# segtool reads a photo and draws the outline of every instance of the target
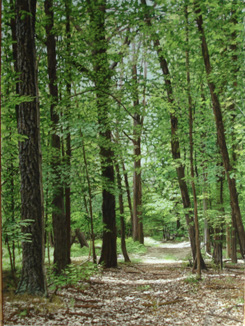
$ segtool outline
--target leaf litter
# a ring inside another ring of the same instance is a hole
[[[35,298],[28,296],[14,296],[9,293],[5,294],[4,310],[5,320],[5,325],[49,325],[68,326],[85,325],[111,326],[116,325],[125,326],[129,325],[140,326],[170,326],[174,325],[189,326],[195,325],[210,326],[220,325],[225,326],[243,325],[244,315],[244,284],[245,280],[243,265],[225,267],[223,271],[218,271],[210,268],[202,274],[202,280],[198,282],[191,272],[191,268],[181,262],[154,263],[154,248],[149,248],[152,259],[151,263],[146,262],[125,264],[119,263],[119,268],[101,269],[101,273],[93,276],[87,281],[80,281],[74,286],[65,286],[49,293],[49,298]],[[183,250],[179,246],[178,251]],[[159,247],[155,251],[159,253]]]

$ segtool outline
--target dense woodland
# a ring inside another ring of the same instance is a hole
[[[81,230],[90,244],[93,261],[107,267],[117,267],[117,238],[121,238],[121,245],[125,261],[129,261],[125,239],[129,237],[143,244],[145,235],[162,239],[190,239],[193,265],[199,279],[202,269],[206,268],[203,252],[212,255],[214,263],[222,268],[223,254],[234,263],[245,254],[244,212],[245,208],[245,168],[243,84],[244,66],[243,44],[244,40],[243,0],[155,0],[119,1],[93,0],[75,1],[67,0],[53,1],[3,0],[2,49],[2,174],[3,240],[10,259],[12,274],[16,273],[15,260],[17,252],[22,251],[22,270],[17,289],[17,293],[46,294],[44,254],[53,246],[53,269],[58,276],[71,262],[71,239]],[[102,238],[101,257],[96,257],[94,241]]]

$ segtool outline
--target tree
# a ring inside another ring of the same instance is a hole
[[[45,0],[45,11],[47,18],[46,30],[47,36],[47,53],[48,63],[49,85],[51,100],[50,114],[51,118],[53,131],[51,137],[52,156],[51,161],[53,176],[52,175],[53,183],[53,201],[52,199],[53,210],[52,214],[54,238],[54,263],[56,272],[59,273],[70,263],[69,250],[70,245],[68,239],[70,239],[69,228],[66,217],[64,203],[64,196],[63,185],[61,181],[61,143],[59,135],[57,133],[57,127],[59,123],[59,115],[56,109],[58,98],[57,72],[56,45],[55,36],[53,30],[54,21],[53,14],[53,0]]]
[[[200,245],[199,232],[198,209],[197,198],[196,187],[194,179],[195,177],[193,151],[194,153],[193,138],[193,108],[191,92],[191,88],[190,67],[190,58],[189,43],[188,12],[188,6],[185,7],[186,25],[186,48],[187,46],[186,55],[186,65],[187,87],[188,104],[189,112],[189,131],[190,153],[190,161],[191,179],[191,183],[193,196],[194,206],[194,211],[195,233],[196,255],[197,275],[197,279],[201,279],[201,256]]]
[[[17,50],[17,68],[19,75],[19,82],[18,87],[19,95],[24,97],[18,108],[18,132],[24,138],[19,143],[19,156],[21,180],[21,214],[22,220],[27,221],[27,225],[23,227],[23,233],[30,234],[30,241],[23,241],[22,248],[22,269],[21,278],[18,287],[17,292],[22,293],[26,292],[30,294],[39,295],[44,295],[46,291],[44,265],[44,235],[43,212],[42,176],[39,119],[39,105],[37,79],[37,69],[35,42],[35,25],[36,1],[20,0],[16,0],[16,28]]]
[[[99,262],[105,265],[105,267],[117,267],[116,236],[116,222],[115,205],[114,182],[113,154],[112,147],[111,133],[109,121],[109,101],[108,90],[110,89],[111,79],[111,71],[109,68],[109,64],[107,54],[107,47],[105,24],[106,0],[93,0],[91,1],[87,1],[90,19],[90,23],[93,59],[92,61],[93,67],[96,98],[98,117],[100,140],[100,150],[102,177],[102,190],[103,202],[102,206],[103,226],[103,240],[101,256]]]
[[[141,169],[141,137],[143,125],[143,118],[140,113],[139,89],[137,72],[137,68],[138,54],[135,50],[135,45],[133,44],[134,51],[133,54],[132,77],[133,85],[132,84],[133,94],[133,104],[134,108],[133,123],[133,133],[134,159],[134,165],[133,188],[133,223],[132,227],[133,231],[133,237],[134,241],[138,241],[143,244],[144,242],[143,228],[142,213],[142,192]]]
[[[219,98],[217,93],[217,89],[212,77],[212,69],[210,60],[209,51],[207,43],[199,1],[195,1],[194,6],[196,17],[196,21],[198,29],[200,34],[200,38],[203,58],[207,77],[208,86],[210,91],[215,119],[218,139],[218,143],[222,157],[224,166],[226,173],[229,187],[230,197],[230,201],[232,212],[232,216],[236,216],[235,217],[234,225],[235,224],[238,235],[241,251],[242,256],[245,257],[245,232],[240,210],[237,190],[236,185],[236,179],[232,175],[233,168],[231,164],[230,157],[228,152],[226,140],[225,135],[225,129],[223,121],[223,117],[220,103]]]

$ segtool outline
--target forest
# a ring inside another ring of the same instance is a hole
[[[136,254],[149,256],[153,245],[161,256],[168,252],[168,244],[180,250],[173,250],[192,275],[185,284],[202,288],[210,273],[221,273],[218,278],[225,280],[222,289],[239,289],[239,301],[232,301],[230,310],[238,309],[237,315],[221,317],[223,325],[239,325],[244,296],[241,292],[245,253],[244,213],[245,209],[245,117],[243,88],[244,64],[244,6],[241,0],[86,0],[82,1],[62,0],[1,0],[1,182],[3,290],[7,303],[18,298],[33,296],[38,300],[52,300],[60,290],[70,293],[68,287],[101,284],[96,275],[112,278],[119,269],[132,278],[135,273],[160,275],[165,270],[180,278],[175,260],[171,268],[156,264],[154,272],[145,265],[138,265]],[[8,325],[31,325],[25,317],[33,316],[29,306],[22,311],[11,312],[11,303],[6,308]],[[182,323],[179,315],[176,320],[149,321],[138,319],[139,325],[201,325],[200,321]],[[95,319],[84,306],[85,312],[79,313],[84,325],[114,325],[113,321]],[[157,314],[158,310],[183,301],[178,298],[166,299],[162,304],[143,306]],[[49,318],[46,313],[46,325],[70,325],[66,320],[48,323]],[[133,325],[127,319],[118,321],[117,325]],[[153,285],[139,283],[145,292]],[[205,317],[204,325],[217,325]],[[80,263],[75,260],[81,256],[89,258]],[[189,248],[182,257],[183,244]],[[237,284],[231,280],[236,272]],[[208,283],[213,289],[220,285]],[[89,307],[94,305],[92,294]],[[209,312],[214,317],[221,313]]]

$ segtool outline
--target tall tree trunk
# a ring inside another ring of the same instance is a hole
[[[225,136],[225,131],[223,121],[222,113],[219,99],[217,93],[216,87],[211,77],[212,73],[212,68],[210,62],[209,52],[204,29],[202,16],[198,1],[194,1],[194,10],[195,8],[197,26],[200,34],[201,45],[203,58],[206,71],[207,79],[211,97],[215,119],[218,139],[218,143],[222,157],[224,166],[226,173],[229,187],[231,208],[234,215],[234,224],[236,228],[239,240],[241,251],[242,257],[245,257],[245,232],[240,210],[237,191],[236,186],[236,179],[230,175],[233,169],[230,161],[229,154],[227,148]]]
[[[236,228],[235,219],[232,219],[232,231],[231,235],[232,233],[231,246],[231,255],[232,263],[236,264],[237,262],[237,235]]]
[[[130,262],[130,259],[128,255],[126,247],[125,234],[125,225],[124,212],[123,199],[122,186],[121,181],[120,170],[118,162],[117,161],[115,165],[117,176],[117,182],[119,193],[118,197],[120,214],[121,233],[121,248],[124,258],[125,262]]]
[[[191,92],[190,68],[189,51],[189,34],[188,23],[189,25],[188,18],[188,8],[187,5],[185,9],[186,23],[186,44],[187,48],[186,53],[186,68],[187,90],[188,101],[189,115],[189,132],[190,154],[190,162],[191,178],[191,182],[194,204],[194,213],[195,235],[196,252],[197,274],[197,279],[201,279],[201,253],[200,248],[199,229],[198,212],[197,199],[195,183],[194,179],[195,177],[194,165],[193,150],[193,112]]]
[[[134,162],[134,166],[133,189],[133,237],[134,241],[138,241],[143,244],[144,242],[143,230],[142,213],[142,194],[141,171],[141,138],[137,133],[138,127],[141,126],[140,120],[141,120],[139,115],[135,113],[134,118],[134,131],[136,139],[134,139],[134,154],[135,158]]]
[[[143,244],[144,242],[143,230],[142,213],[142,194],[141,171],[141,140],[142,124],[142,120],[140,114],[138,113],[139,109],[138,79],[137,76],[137,55],[138,54],[134,53],[133,62],[132,72],[133,84],[133,95],[134,99],[133,101],[134,107],[136,112],[134,113],[133,120],[133,132],[134,138],[133,136],[134,154],[134,165],[133,188],[133,240],[138,241]]]
[[[71,245],[70,241],[71,235],[71,191],[70,182],[71,160],[71,136],[69,128],[70,108],[71,110],[70,103],[67,106],[67,110],[66,114],[68,126],[67,125],[66,148],[66,165],[68,177],[66,177],[65,192],[65,210],[66,214],[67,232],[67,254],[69,261],[69,265],[71,261],[70,256]],[[71,31],[70,22],[71,0],[65,0],[66,18],[66,26],[67,48],[67,56],[69,57],[71,56],[70,43]],[[70,99],[71,93],[71,81],[72,79],[69,64],[68,67],[68,80],[66,84],[67,95]]]
[[[226,258],[231,258],[232,253],[231,240],[231,229],[228,223],[226,226]]]
[[[60,273],[70,263],[69,250],[67,247],[69,242],[68,237],[68,227],[65,214],[64,201],[63,185],[61,182],[61,161],[60,152],[61,146],[60,138],[56,131],[59,121],[59,116],[56,111],[56,107],[58,100],[57,72],[56,49],[56,43],[55,36],[52,29],[54,20],[53,13],[53,0],[45,0],[45,13],[48,20],[46,25],[47,41],[48,72],[49,76],[49,85],[51,100],[52,101],[50,111],[53,130],[51,137],[51,144],[53,151],[53,153],[51,161],[53,177],[53,201],[52,199],[53,210],[52,214],[54,238],[54,256],[55,272]]]
[[[35,44],[35,25],[36,1],[20,0],[16,0],[16,28],[17,50],[17,70],[19,73],[19,81],[18,90],[20,96],[30,96],[31,100],[20,103],[18,113],[18,132],[25,137],[23,141],[19,142],[19,153],[21,184],[21,214],[22,220],[33,220],[27,226],[23,227],[22,231],[26,236],[30,233],[30,242],[23,241],[22,246],[22,271],[17,293],[27,293],[35,295],[44,295],[46,291],[44,264],[44,234],[42,181],[41,158],[40,133],[40,113],[38,96],[37,73],[36,51]]]
[[[90,16],[90,23],[92,43],[93,65],[97,104],[100,141],[100,148],[102,183],[102,212],[104,229],[103,230],[103,239],[101,256],[99,262],[106,267],[117,267],[117,253],[116,240],[117,236],[116,229],[115,199],[113,158],[114,154],[112,149],[111,132],[109,121],[109,99],[107,93],[111,83],[111,72],[109,68],[109,63],[107,53],[107,45],[105,27],[106,0],[99,1],[95,0],[91,1],[87,0],[88,8]]]
[[[223,267],[223,255],[222,251],[223,247],[222,243],[223,239],[223,229],[224,221],[223,214],[224,216],[223,197],[223,186],[224,176],[220,176],[218,180],[219,185],[220,189],[219,190],[220,195],[219,196],[220,211],[220,215],[221,216],[217,217],[218,221],[216,221],[214,229],[214,242],[213,259],[214,263],[222,269]]]
[[[92,244],[92,249],[93,263],[96,264],[97,264],[97,260],[95,248],[95,244],[94,225],[93,211],[92,200],[92,192],[90,179],[88,167],[86,154],[84,142],[82,137],[82,146],[83,156],[86,174],[87,184],[88,184],[89,200],[89,210],[87,209],[88,212],[90,217],[91,236]],[[83,138],[82,132],[81,135]],[[86,206],[87,208],[87,205]]]
[[[239,70],[237,50],[237,32],[236,28],[237,23],[236,12],[235,8],[236,4],[234,0],[234,5],[232,9],[231,23],[235,26],[231,35],[231,42],[230,49],[232,52],[232,64],[231,69],[233,80],[233,94],[236,94],[237,90],[237,73]],[[237,156],[236,152],[237,148],[236,136],[234,127],[236,119],[236,102],[234,98],[232,103],[229,108],[231,112],[231,132],[232,146],[231,159],[233,168],[237,167],[236,166],[237,160]],[[231,250],[231,255],[232,263],[237,263],[237,241],[236,222],[236,218],[234,210],[232,210],[232,225]]]
[[[168,101],[173,111],[170,115],[171,129],[171,144],[172,156],[175,161],[178,162],[178,166],[176,168],[179,186],[181,193],[182,200],[183,206],[186,211],[185,216],[188,229],[193,259],[195,262],[196,254],[195,234],[194,221],[193,216],[190,215],[189,211],[191,207],[187,184],[185,180],[185,167],[179,162],[181,157],[180,154],[181,154],[178,133],[178,119],[175,113],[177,106],[174,99],[172,85],[169,71],[167,62],[163,55],[163,53],[158,35],[155,32],[152,36],[154,47],[157,53],[160,67],[164,76],[165,83],[167,94]],[[145,15],[146,22],[148,26],[152,26],[151,19],[147,13]],[[207,268],[204,261],[201,255],[201,268]],[[146,0],[141,0],[141,3],[147,8]]]
[[[122,162],[123,173],[124,177],[125,186],[127,195],[128,204],[130,212],[131,224],[132,229],[133,227],[133,211],[131,199],[130,189],[128,180],[128,176],[125,166],[124,162]]]

